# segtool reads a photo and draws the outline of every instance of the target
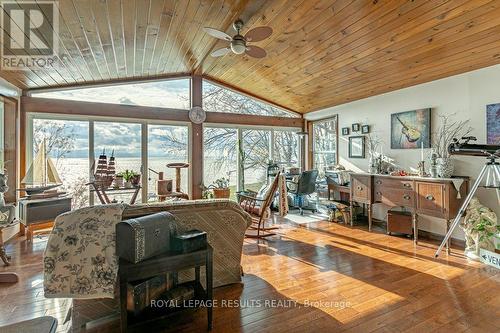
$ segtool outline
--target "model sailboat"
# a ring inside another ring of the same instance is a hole
[[[47,156],[45,139],[40,145],[37,153],[27,171],[25,177],[20,181],[24,188],[18,189],[21,191],[25,191],[28,196],[39,195],[43,196],[47,191],[63,184],[54,165],[51,158]],[[50,191],[52,194],[57,195],[59,193]]]

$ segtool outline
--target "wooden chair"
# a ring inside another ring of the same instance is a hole
[[[240,193],[237,196],[239,205],[252,216],[253,223],[252,224],[251,229],[256,230],[256,234],[250,233],[246,233],[245,236],[251,238],[261,238],[274,235],[276,234],[268,232],[270,230],[278,229],[278,227],[265,227],[264,225],[266,214],[271,205],[278,187],[279,178],[280,172],[278,172],[270,187],[263,198],[258,198],[257,195],[251,195]]]

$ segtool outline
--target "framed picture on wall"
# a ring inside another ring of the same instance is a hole
[[[342,135],[349,135],[350,128],[349,127],[346,127],[342,128]]]
[[[422,144],[424,148],[430,148],[431,142],[431,111],[430,107],[425,109],[422,109],[391,114],[391,149],[413,149],[420,148]]]
[[[492,144],[496,145],[500,144],[500,103],[496,103],[498,104],[493,104],[487,105],[487,110],[486,114],[487,122],[487,144]]]
[[[349,138],[349,158],[365,158],[365,136],[352,136],[350,137]]]
[[[351,125],[352,131],[355,132],[359,132],[360,128],[360,124],[359,123],[355,123]]]
[[[361,128],[361,133],[364,134],[368,134],[370,130],[370,126],[368,125],[363,125]]]

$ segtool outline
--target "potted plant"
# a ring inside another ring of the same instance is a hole
[[[124,187],[127,188],[131,188],[132,186],[132,179],[136,173],[131,170],[126,169],[126,170],[118,174],[122,176],[125,183],[124,182]]]
[[[136,187],[139,186],[141,178],[141,176],[140,174],[133,171],[131,171],[133,174],[131,180],[132,185]]]
[[[227,178],[218,178],[211,186],[213,191],[214,197],[215,198],[230,198],[229,179]]]
[[[457,117],[456,113],[452,114],[439,116],[441,125],[434,134],[432,147],[435,154],[437,173],[440,178],[448,178],[452,176],[454,171],[454,160],[449,156],[448,147],[454,138],[460,138],[469,135],[472,130],[469,124],[470,120],[453,120]]]

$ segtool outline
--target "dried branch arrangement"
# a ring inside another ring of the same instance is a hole
[[[379,147],[380,148],[383,142],[383,140],[376,135],[369,134],[368,133],[366,142],[369,155],[373,157],[377,157],[378,156],[377,151],[380,151]]]
[[[439,115],[441,125],[433,135],[433,142],[432,147],[436,153],[439,158],[448,158],[449,154],[447,148],[454,138],[460,138],[464,136],[468,136],[471,132],[472,128],[469,124],[471,119],[463,120],[455,120],[458,114],[454,113],[453,114],[443,115]]]

